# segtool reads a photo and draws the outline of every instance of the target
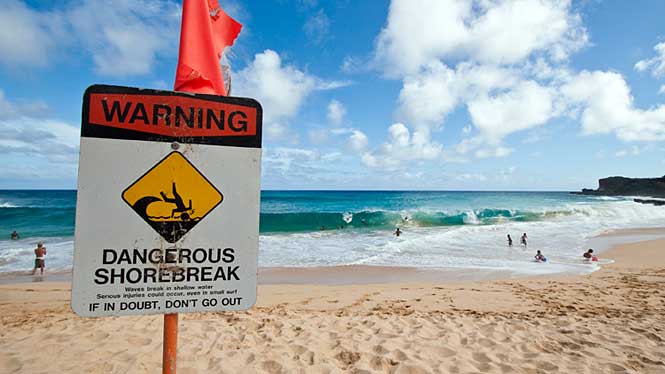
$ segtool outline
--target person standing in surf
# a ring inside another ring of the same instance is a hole
[[[36,257],[35,262],[34,268],[32,274],[34,276],[38,268],[40,269],[40,274],[43,275],[44,273],[45,266],[45,262],[44,258],[46,254],[46,247],[43,246],[43,242],[38,242],[37,247],[34,251]]]
[[[509,247],[513,247],[513,241],[510,235],[510,234],[507,235],[508,245]]]
[[[398,237],[402,234],[402,231],[398,228],[400,227],[397,227],[395,232],[394,233],[395,236]]]
[[[527,246],[527,235],[528,234],[524,233],[523,234],[521,237],[521,244],[525,246],[526,248]]]

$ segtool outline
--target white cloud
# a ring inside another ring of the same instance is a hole
[[[404,161],[429,160],[437,158],[441,153],[443,149],[442,145],[432,141],[431,142],[429,130],[425,128],[416,129],[413,133],[402,123],[395,123],[388,128],[388,141],[384,143],[376,150],[372,152],[365,152],[362,156],[361,160],[366,166],[374,168],[391,169],[398,169]]]
[[[657,78],[661,78],[665,77],[665,41],[654,46],[655,56],[651,58],[638,61],[634,66],[636,70],[641,72],[649,70],[653,76]]]
[[[158,55],[174,55],[177,50],[177,42],[179,33],[180,7],[177,3],[169,1],[143,0],[123,0],[110,2],[98,0],[87,0],[67,12],[67,18],[76,36],[92,55],[97,72],[104,75],[116,76],[139,75],[150,73]]]
[[[595,71],[591,72],[583,71],[560,89],[562,93],[574,108],[574,114],[580,113],[583,134],[587,135],[596,134],[607,134],[614,133],[620,139],[626,141],[652,141],[665,140],[665,105],[657,106],[646,110],[635,108],[629,86],[621,74],[613,72]]]
[[[337,161],[342,158],[342,154],[338,152],[321,153],[319,150],[288,147],[278,147],[274,148],[266,147],[263,155],[262,160],[266,173],[276,173],[282,175],[291,175],[294,173],[305,173],[300,175],[307,175],[307,171],[322,169],[326,167],[321,163]]]
[[[294,116],[298,111],[307,96],[316,88],[317,78],[307,74],[291,65],[282,65],[282,60],[277,52],[269,50],[255,55],[254,61],[235,75],[234,84],[234,92],[240,96],[249,96],[257,98],[263,107],[265,120],[269,122]]]
[[[42,66],[50,63],[61,54],[83,50],[91,56],[96,70],[99,74],[113,76],[143,75],[151,72],[159,55],[174,56],[177,50],[180,15],[180,5],[173,1],[141,0],[120,0],[111,2],[99,0],[87,0],[71,3],[60,10],[48,11],[36,11],[17,1],[11,0],[0,5],[0,62],[12,67],[29,66]]]
[[[414,73],[435,59],[471,59],[482,63],[501,64],[510,64],[522,61],[535,53],[541,53],[556,61],[565,59],[568,55],[584,46],[589,39],[578,14],[574,13],[569,0],[506,0],[502,1],[468,0],[392,0],[387,22],[378,37],[374,61],[389,75],[402,76]]]
[[[40,118],[46,114],[48,107],[42,101],[26,102],[17,102],[6,100],[4,91],[0,90],[0,132],[4,135],[0,140],[0,148],[3,152],[12,153],[23,153],[32,156],[58,157],[64,155],[77,155],[79,140],[79,127],[69,125],[60,121]]]
[[[283,124],[278,122],[270,122],[264,124],[263,129],[268,139],[280,139],[287,138],[291,131],[288,125]]]
[[[327,81],[306,73],[292,65],[283,64],[282,60],[278,53],[268,49],[261,53],[256,54],[253,61],[247,66],[234,75],[234,95],[252,97],[256,98],[261,104],[263,108],[264,121],[268,136],[274,139],[283,138],[292,132],[288,131],[288,121],[295,116],[308,96],[316,90],[326,90],[341,87],[341,82]]]
[[[282,60],[277,52],[268,49],[254,56],[254,61],[235,75],[234,84],[235,93],[240,96],[249,96],[257,98],[263,107],[263,111],[266,121],[270,122],[292,117],[297,113],[307,96],[316,89],[318,79],[302,71],[291,65],[282,65]]]
[[[410,155],[410,160],[423,160],[435,153],[447,161],[466,161],[469,155],[479,158],[507,156],[515,150],[504,143],[510,134],[535,128],[563,115],[580,119],[583,134],[610,133],[625,141],[664,140],[665,105],[644,109],[636,108],[625,80],[620,74],[602,71],[577,73],[567,66],[567,57],[590,42],[581,18],[568,0],[392,0],[386,24],[378,36],[373,58],[374,68],[383,71],[387,77],[403,80],[395,115],[405,129],[418,135],[421,143],[437,145],[429,135],[442,128],[448,115],[459,108],[467,109],[475,133],[469,125],[463,129],[463,135],[475,134],[444,151],[433,153],[405,152],[400,139],[389,135],[390,140],[374,152],[365,152],[362,162],[371,167],[396,167],[407,158],[394,156],[401,153]],[[665,43],[656,47],[657,57],[637,63],[636,70],[652,69],[652,73],[660,75],[661,55],[665,55]],[[533,135],[524,142],[536,142],[538,135]],[[350,66],[354,60],[350,58],[344,64]]]
[[[496,144],[508,134],[541,125],[548,121],[553,115],[552,95],[550,91],[533,81],[524,81],[512,90],[493,96],[486,96],[475,99],[468,103],[468,107],[473,123],[480,131],[485,140],[492,144]]]
[[[341,124],[346,114],[346,109],[344,105],[340,102],[338,100],[332,99],[327,107],[327,118],[332,124],[337,126]]]
[[[349,137],[349,145],[352,150],[359,152],[365,149],[368,143],[368,139],[366,135],[362,132],[358,130],[353,130],[352,134]]]
[[[502,146],[492,146],[476,150],[475,155],[478,158],[499,158],[504,157],[510,155],[513,151],[513,149]]]
[[[660,94],[665,94],[665,85],[661,85],[658,92]]]
[[[28,159],[42,158],[56,164],[74,164],[78,161],[79,127],[53,120],[43,120],[27,117],[21,117],[16,119],[0,121],[0,130],[3,134],[0,144],[0,154],[19,154]]]
[[[58,42],[57,37],[61,35],[61,18],[58,14],[45,12],[41,14],[31,9],[21,2],[14,0],[7,0],[0,3],[0,62],[8,66],[43,66],[49,63],[49,56],[55,49]]]

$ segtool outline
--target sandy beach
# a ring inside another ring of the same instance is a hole
[[[411,277],[405,282],[386,281],[378,284],[265,284],[260,286],[257,306],[247,312],[180,315],[178,373],[582,373],[665,373],[665,239],[619,245],[601,255],[616,261],[591,274],[583,276],[447,282]],[[87,319],[74,316],[69,307],[69,282],[40,282],[0,285],[0,372],[8,373],[158,373],[161,369],[162,316],[151,316]]]

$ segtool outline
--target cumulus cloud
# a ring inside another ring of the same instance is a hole
[[[487,141],[493,144],[497,143],[507,134],[541,125],[548,121],[553,115],[552,93],[546,88],[533,81],[523,81],[512,90],[493,96],[483,96],[468,102],[468,109],[473,122]]]
[[[412,134],[407,126],[401,123],[395,123],[388,128],[388,139],[377,150],[363,153],[361,160],[367,167],[386,169],[398,169],[401,165],[403,161],[424,160],[430,160],[434,159],[440,155],[443,149],[442,145],[435,142],[431,141],[429,132],[427,128],[416,129]]]
[[[357,152],[363,151],[366,147],[368,143],[368,139],[366,135],[362,132],[358,130],[353,130],[351,134],[348,139],[350,148]]]
[[[417,72],[420,68],[437,59],[465,59],[494,64],[510,64],[519,62],[535,53],[542,53],[555,60],[562,60],[588,43],[588,36],[579,15],[572,11],[570,0],[507,0],[503,1],[461,0],[392,0],[390,7],[387,23],[378,36],[374,62],[389,75],[400,76]]]
[[[637,62],[634,66],[635,70],[642,72],[646,71],[650,71],[652,75],[657,78],[661,78],[665,77],[665,41],[654,46],[654,50],[656,55],[650,58],[641,60]]]
[[[473,99],[481,95],[486,95],[489,91],[509,88],[517,84],[519,79],[516,73],[510,69],[471,63],[460,63],[454,70],[437,60],[429,63],[416,74],[406,76],[403,80],[403,86],[399,95],[399,116],[406,122],[420,126],[424,125],[435,126],[441,123],[449,113],[462,103]]]
[[[629,87],[622,75],[616,72],[594,71],[583,71],[562,87],[561,92],[570,102],[581,121],[583,135],[614,133],[620,139],[626,141],[652,141],[665,140],[665,104],[644,110],[635,107]]]
[[[142,75],[150,73],[159,55],[176,55],[181,7],[174,1],[140,0],[122,0],[110,2],[99,0],[86,0],[69,4],[61,10],[35,10],[18,1],[10,0],[0,5],[0,62],[8,66],[42,66],[48,64],[61,53],[83,50],[91,56],[97,73],[110,76]]]
[[[621,74],[604,71],[575,73],[568,65],[568,57],[589,43],[588,34],[579,14],[568,0],[392,0],[385,26],[377,36],[372,65],[387,77],[402,80],[396,115],[404,129],[434,150],[440,147],[430,136],[442,129],[448,115],[460,108],[467,111],[472,127],[466,126],[463,131],[464,139],[444,152],[407,152],[389,128],[389,141],[375,151],[364,153],[363,162],[372,167],[398,167],[405,158],[393,154],[410,154],[411,160],[427,160],[433,153],[447,160],[466,160],[470,155],[477,158],[504,157],[514,152],[508,144],[510,134],[543,126],[553,119],[566,115],[580,120],[582,134],[613,134],[623,141],[663,140],[663,116],[665,105],[644,109],[635,107],[628,85]],[[648,70],[655,76],[665,76],[665,42],[655,46],[656,56],[636,63],[635,69],[643,71]]]
[[[283,137],[290,133],[288,129],[288,121],[295,116],[308,96],[315,91],[333,89],[344,85],[340,82],[328,81],[309,74],[292,65],[284,64],[278,53],[268,49],[261,53],[256,54],[253,61],[243,69],[236,73],[234,77],[234,94],[257,98],[263,107],[264,121],[267,134],[275,139]]]

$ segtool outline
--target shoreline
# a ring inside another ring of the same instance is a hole
[[[286,284],[293,285],[347,285],[415,283],[450,283],[550,277],[567,277],[585,275],[573,272],[556,272],[536,274],[502,269],[400,266],[357,265],[336,265],[330,266],[296,267],[260,267],[258,273],[258,285]],[[625,244],[665,238],[665,227],[661,228],[640,228],[608,230],[587,240],[586,247],[592,248],[605,259],[615,260],[605,254],[614,247]],[[71,282],[71,270],[49,272],[43,277],[38,275],[32,276],[29,271],[17,271],[0,274],[0,285],[51,282]],[[530,257],[532,250],[515,247],[515,250],[523,251],[525,256]],[[591,269],[587,274],[597,271],[608,264],[604,263],[600,268]],[[594,266],[580,261],[581,266]]]

